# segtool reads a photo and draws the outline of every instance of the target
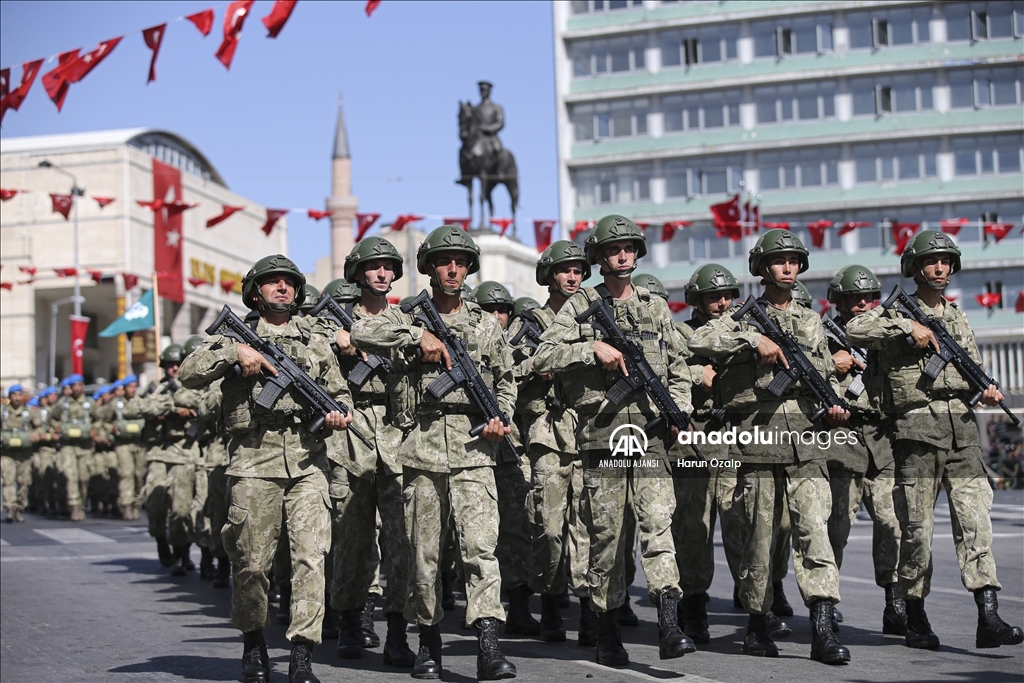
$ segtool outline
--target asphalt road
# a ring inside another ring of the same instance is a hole
[[[4,682],[66,682],[239,681],[241,639],[229,619],[229,589],[215,589],[195,573],[175,580],[159,564],[144,522],[91,518],[81,525],[29,516],[27,523],[0,526],[0,679]],[[741,647],[746,619],[731,603],[731,584],[719,544],[717,574],[709,607],[712,643],[679,660],[658,660],[656,612],[646,599],[641,570],[631,591],[642,626],[622,630],[632,663],[627,669],[609,669],[593,663],[594,649],[578,647],[573,630],[567,643],[547,644],[520,637],[502,639],[503,650],[518,667],[520,681],[610,681],[673,680],[692,683],[711,681],[809,681],[995,682],[1024,680],[1024,646],[975,650],[976,607],[960,582],[944,494],[939,499],[934,550],[935,572],[926,610],[943,646],[936,652],[906,649],[899,637],[880,635],[883,592],[873,584],[870,554],[870,522],[861,521],[854,527],[842,574],[842,642],[852,650],[851,664],[833,668],[809,660],[810,626],[803,608],[789,621],[795,634],[779,642],[780,658],[768,661],[743,656]],[[999,593],[1000,611],[1006,622],[1024,625],[1024,491],[997,491],[993,510],[994,544],[1003,590]],[[314,651],[315,671],[323,682],[409,680],[408,672],[383,667],[379,647],[355,662],[336,659],[332,642]],[[445,681],[475,681],[474,633],[460,629],[461,606],[443,621]],[[274,623],[266,629],[275,681],[287,681],[288,649],[283,627]],[[567,626],[574,629],[580,616],[577,603],[563,613]],[[799,597],[791,571],[784,584],[792,603]],[[378,608],[376,629],[383,639],[386,625]],[[533,597],[532,608],[539,615],[539,598]]]

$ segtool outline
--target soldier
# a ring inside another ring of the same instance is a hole
[[[181,379],[186,388],[200,389],[223,377],[221,416],[232,439],[229,445],[230,463],[228,467],[230,505],[222,539],[233,566],[232,621],[244,635],[242,676],[248,683],[265,683],[270,679],[269,662],[263,631],[267,620],[268,577],[279,535],[285,527],[292,561],[290,620],[286,635],[292,646],[289,673],[290,683],[318,683],[311,666],[312,647],[320,642],[324,609],[324,560],[330,544],[330,499],[328,495],[326,452],[322,433],[307,432],[308,409],[287,392],[268,410],[254,403],[264,385],[263,375],[277,375],[277,371],[261,353],[222,334],[209,336],[186,360]],[[295,316],[304,299],[305,278],[293,262],[280,254],[259,259],[242,280],[243,303],[255,313],[248,318],[257,335],[274,341],[331,395],[345,403],[352,404],[328,339],[315,331],[312,320]],[[352,418],[334,410],[325,417],[326,429],[345,429]]]
[[[91,437],[95,445],[90,480],[90,486],[92,493],[91,506],[93,511],[114,514],[117,500],[117,455],[113,448],[111,400],[114,396],[114,384],[100,386],[92,397],[94,404]]]
[[[57,480],[55,438],[48,425],[51,406],[57,397],[55,387],[45,387],[36,398],[37,404],[31,408],[32,426],[36,437],[32,459],[32,484],[30,488],[30,501],[37,511],[51,515],[57,515],[59,508],[56,493],[56,484]]]
[[[990,515],[993,495],[982,464],[979,433],[969,400],[972,390],[951,362],[932,380],[922,372],[931,353],[940,349],[931,329],[894,309],[878,307],[847,322],[847,340],[878,355],[878,371],[882,384],[883,410],[894,415],[893,451],[896,463],[896,486],[892,494],[901,530],[898,577],[899,595],[906,601],[907,621],[905,644],[913,648],[938,649],[940,639],[932,632],[923,604],[929,592],[932,569],[931,544],[934,527],[934,506],[941,485],[949,498],[955,545],[965,588],[974,593],[979,615],[976,636],[976,648],[992,648],[1024,642],[1024,630],[1004,624],[998,613],[996,564],[991,548],[992,531]],[[950,278],[961,269],[961,251],[948,235],[930,230],[919,232],[901,254],[901,274],[918,285],[914,297],[926,315],[941,322],[952,337],[978,365],[982,362],[969,322],[957,305],[942,296]],[[1002,401],[1004,395],[992,384],[981,395],[981,402],[992,407]]]
[[[870,370],[832,335],[828,339],[839,382],[851,407],[852,416],[849,427],[857,432],[857,442],[833,439],[827,461],[832,499],[832,510],[828,524],[829,536],[837,566],[841,570],[844,550],[855,517],[862,501],[873,521],[873,558],[876,584],[884,589],[883,634],[906,635],[906,609],[903,600],[896,596],[895,586],[899,553],[900,529],[893,505],[892,491],[895,484],[895,467],[890,440],[891,425],[877,408],[882,381],[878,368],[878,353],[867,354]],[[828,287],[826,299],[837,308],[838,314],[832,321],[843,331],[853,318],[867,312],[880,297],[881,285],[872,272],[864,266],[853,264],[839,270]]]
[[[93,401],[85,395],[85,384],[82,375],[74,373],[62,381],[62,396],[53,407],[49,416],[51,430],[59,436],[58,469],[65,491],[66,501],[72,523],[85,520],[84,503],[87,497],[93,446],[90,436]]]
[[[125,520],[140,520],[139,505],[137,499],[136,482],[138,475],[135,470],[141,458],[145,457],[141,444],[141,438],[146,422],[142,419],[128,420],[125,416],[126,409],[130,404],[142,402],[138,392],[138,378],[133,373],[119,380],[120,390],[115,390],[115,398],[112,402],[113,412],[113,433],[120,477],[118,483],[118,501]]]
[[[523,297],[519,297],[515,299],[513,314],[514,318],[519,316],[523,311],[537,309],[542,307],[540,303],[531,297],[525,296]]]
[[[630,662],[618,629],[617,612],[626,595],[624,564],[634,562],[626,525],[630,507],[636,516],[650,601],[658,607],[660,658],[675,658],[696,650],[692,641],[683,634],[676,621],[680,594],[670,520],[676,507],[666,449],[676,432],[647,435],[649,445],[637,467],[631,457],[624,465],[612,458],[611,438],[626,425],[646,424],[660,415],[645,390],[635,390],[617,406],[609,401],[605,393],[621,379],[625,366],[623,353],[601,338],[591,323],[576,320],[598,299],[604,298],[624,333],[637,343],[682,412],[690,412],[689,374],[685,366],[685,343],[673,325],[666,301],[629,282],[637,261],[647,253],[643,234],[630,219],[612,214],[601,219],[585,243],[588,264],[600,266],[604,282],[600,288],[583,288],[568,300],[543,335],[532,366],[536,372],[563,372],[561,385],[570,403],[578,412],[577,445],[585,469],[581,512],[589,534],[589,581],[591,606],[599,617],[597,663],[616,667]]]
[[[333,528],[335,538],[330,602],[341,618],[337,655],[347,659],[361,658],[363,648],[376,645],[366,637],[373,632],[374,596],[369,591],[378,584],[380,557],[378,538],[382,539],[388,560],[387,591],[384,607],[388,628],[382,659],[389,667],[412,668],[416,657],[407,644],[405,611],[408,592],[409,552],[406,538],[402,475],[398,454],[403,434],[394,419],[393,408],[389,403],[388,387],[394,386],[403,379],[390,368],[382,368],[360,386],[350,383],[354,404],[354,421],[361,432],[371,437],[375,447],[371,449],[357,439],[339,439],[340,453],[331,457],[330,495],[334,503]],[[356,243],[345,261],[344,280],[360,292],[358,302],[345,304],[353,320],[372,319],[395,307],[386,300],[394,282],[403,277],[403,259],[394,246],[384,238],[373,236]],[[339,363],[346,379],[364,356],[351,342],[350,333],[342,329],[337,330]],[[379,515],[382,533],[369,533],[376,530]]]
[[[466,623],[479,629],[477,677],[486,681],[514,677],[517,669],[501,654],[496,627],[506,617],[500,602],[500,570],[494,554],[499,524],[494,468],[494,446],[512,432],[498,417],[487,422],[478,437],[468,434],[484,417],[461,386],[436,399],[425,389],[452,362],[445,345],[411,315],[392,307],[380,315],[357,321],[351,333],[355,346],[396,352],[406,364],[406,386],[397,388],[395,395],[401,403],[400,422],[411,426],[399,449],[399,461],[403,468],[406,530],[412,554],[409,597],[404,616],[420,625],[420,643],[412,675],[416,678],[438,678],[442,669],[440,623],[443,616],[439,561],[450,525],[456,525],[466,580],[467,604]],[[446,225],[433,230],[417,250],[417,270],[430,278],[433,302],[449,329],[466,343],[470,357],[488,387],[495,386],[500,409],[511,416],[516,396],[510,351],[496,319],[460,296],[466,276],[479,270],[480,250],[470,236],[458,226]]]
[[[38,440],[38,435],[33,432],[31,410],[26,404],[24,391],[20,384],[12,384],[8,390],[9,404],[4,404],[0,410],[0,431],[2,431],[2,450],[0,450],[0,477],[2,477],[3,499],[7,522],[24,522],[23,513],[28,504],[28,497],[32,474],[31,461],[34,443]]]
[[[809,309],[813,307],[813,299],[809,291],[804,284],[798,281],[792,291],[792,300],[802,306]]]
[[[212,461],[207,458],[207,447],[215,440],[219,403],[214,404],[215,411],[209,410],[208,396],[214,389],[214,384],[198,392],[198,397],[190,396],[188,405],[195,405],[194,414],[182,443],[183,448],[190,451],[195,458],[195,468],[193,494],[190,516],[194,531],[195,541],[201,552],[200,571],[200,579],[212,581],[215,577],[212,521],[205,513],[209,492],[209,476],[211,471],[218,463],[216,452]],[[183,361],[202,343],[203,337],[199,335],[191,335],[183,345]],[[174,399],[179,400],[177,392]]]
[[[321,295],[317,288],[311,284],[307,283],[304,287],[304,298],[302,306],[299,309],[299,314],[305,316],[315,306]]]
[[[849,662],[850,652],[840,644],[832,629],[833,605],[839,600],[838,574],[825,523],[832,509],[823,451],[798,436],[820,430],[807,417],[818,408],[804,382],[794,383],[779,397],[767,389],[776,363],[789,367],[782,349],[745,319],[737,321],[730,315],[710,321],[695,331],[688,344],[695,355],[718,359],[717,392],[727,413],[727,426],[747,434],[737,445],[741,457],[733,509],[744,530],[739,597],[750,615],[743,648],[747,655],[777,657],[779,652],[768,632],[767,616],[773,596],[771,560],[783,505],[788,505],[797,545],[803,549],[802,560],[795,565],[798,586],[813,618],[811,658],[831,664]],[[761,277],[766,290],[756,303],[786,332],[795,336],[816,371],[828,382],[835,384],[834,370],[820,319],[812,310],[793,304],[792,293],[799,273],[808,269],[808,251],[794,234],[786,230],[773,229],[763,233],[749,253],[749,274]],[[850,415],[839,406],[833,406],[824,416],[830,426],[842,426]],[[797,438],[753,439],[755,423],[762,432],[797,434]]]
[[[228,463],[227,449],[229,437],[223,426],[221,415],[222,394],[221,379],[213,382],[206,392],[202,413],[207,421],[205,430],[200,436],[200,443],[203,454],[203,467],[207,472],[207,494],[202,513],[209,523],[211,552],[217,563],[212,583],[214,588],[227,588],[230,584],[231,571],[229,558],[223,544],[222,531],[228,519],[228,481],[226,472]]]

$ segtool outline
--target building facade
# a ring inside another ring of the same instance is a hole
[[[790,225],[806,244],[813,242],[805,224],[820,220],[869,223],[840,237],[834,228],[826,231],[822,248],[811,247],[811,270],[801,277],[816,298],[824,300],[827,283],[839,267],[856,261],[873,269],[888,290],[901,279],[893,250],[892,223],[905,223],[938,230],[943,219],[968,218],[955,237],[963,252],[963,271],[953,278],[952,293],[971,319],[990,372],[1024,404],[1024,319],[1013,306],[1024,285],[1024,172],[1024,2],[801,2],[622,0],[553,2],[561,224],[565,232],[577,223],[615,212],[656,225],[673,220],[694,221],[668,241],[651,245],[651,255],[640,269],[660,277],[677,300],[693,269],[710,259],[724,264],[742,279],[746,295],[759,287],[746,270],[746,256],[757,234],[736,241],[716,236],[709,207],[739,193],[743,202],[760,203],[761,221]],[[985,235],[984,223],[1013,223],[1010,233],[998,243]],[[975,298],[980,293],[1001,293],[1001,302],[986,310]]]

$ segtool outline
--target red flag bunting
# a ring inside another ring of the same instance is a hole
[[[468,232],[471,218],[443,217],[443,224],[448,225],[457,225],[461,226],[463,230]]]
[[[894,254],[901,255],[912,237],[920,229],[920,223],[909,223],[893,222],[891,226],[892,236],[894,243]]]
[[[203,36],[207,36],[211,32],[214,19],[214,12],[211,8],[185,17],[189,21],[200,31]]]
[[[268,30],[268,38],[276,38],[288,20],[298,0],[276,0],[271,12],[262,19],[262,23]]]
[[[33,276],[37,273],[37,267],[33,266],[18,266],[19,271],[27,274]]]
[[[940,222],[940,227],[942,232],[956,236],[962,227],[967,225],[972,221],[965,217],[958,217],[960,218],[942,219]]]
[[[714,226],[717,228],[723,228],[732,227],[731,224],[740,222],[740,216],[739,195],[737,194],[727,201],[722,203],[711,205],[710,209],[713,215]]]
[[[169,210],[171,206],[181,204],[182,190],[181,171],[177,168],[154,159],[152,160],[154,205],[160,204],[153,209],[154,243],[154,271],[165,274],[159,284],[159,295],[163,298],[179,303],[184,303],[183,256],[183,222],[181,212]]]
[[[106,206],[114,202],[115,198],[99,196],[93,196],[94,201],[96,201],[100,209],[102,209]]]
[[[13,288],[13,284],[15,283],[9,282],[0,282],[0,289],[11,291]]]
[[[984,236],[993,236],[997,243],[1007,236],[1013,227],[1013,223],[986,223],[984,226]]]
[[[193,288],[197,288],[202,285],[211,284],[201,278],[191,276],[186,279]]]
[[[11,69],[9,68],[0,69],[0,100],[7,97],[9,92]]]
[[[753,205],[748,201],[744,203],[744,210],[743,214],[744,230],[745,234],[750,235],[758,231],[761,225],[760,206],[755,204]]]
[[[691,225],[691,221],[681,221],[673,221],[664,223],[662,227],[661,242],[665,242],[669,241],[673,238],[676,231],[684,227]]]
[[[277,222],[280,218],[288,213],[289,209],[272,209],[268,208],[266,211],[267,216],[265,222],[261,228],[265,235],[269,236]]]
[[[222,222],[235,213],[244,209],[244,206],[240,206],[222,205],[222,210],[221,214],[211,218],[206,221],[206,227],[211,228]]]
[[[16,189],[12,189],[0,188],[0,201],[7,201],[11,199],[16,196],[20,192]]]
[[[156,80],[156,76],[155,65],[165,32],[166,24],[161,24],[150,28],[145,29],[142,33],[145,44],[152,52],[147,84]]]
[[[504,236],[506,232],[508,227],[513,223],[513,219],[509,218],[491,218],[489,221],[491,225],[500,228],[500,235]]]
[[[245,20],[255,0],[237,0],[229,4],[225,16],[223,30],[224,38],[214,56],[229,70]]]
[[[826,230],[833,225],[832,221],[825,219],[821,219],[806,224],[811,235],[812,243],[816,248],[822,248],[824,245],[824,238]]]
[[[417,221],[422,220],[424,216],[412,214],[403,214],[398,216],[389,229],[393,232],[402,231],[407,224]]]
[[[990,309],[997,305],[1001,300],[1001,294],[997,292],[993,293],[989,293],[977,294],[975,297],[979,304],[985,308]]]
[[[533,220],[536,247],[538,252],[542,252],[549,247],[552,242],[552,237],[553,229],[557,221],[553,220]]]
[[[87,271],[94,282],[98,284],[102,281],[103,275],[102,271],[97,270],[87,269]]]
[[[380,217],[380,213],[372,213],[358,213],[355,215],[357,223],[357,233],[355,241],[360,242],[368,231]]]
[[[866,227],[871,227],[875,225],[873,222],[853,221],[845,222],[840,225],[837,235],[842,236],[856,229]]]
[[[790,229],[790,223],[785,221],[778,222],[766,221],[761,224],[766,228],[771,229],[783,229],[787,230]]]
[[[125,290],[128,291],[134,288],[138,283],[138,278],[136,275],[129,273],[123,273],[122,276]]]
[[[73,197],[69,195],[50,193],[52,204],[52,212],[59,213],[67,220],[69,217],[73,202]]]
[[[136,200],[136,203],[141,207],[155,212],[163,208],[165,202],[161,199],[157,199],[153,200]]]
[[[83,361],[85,342],[90,319],[86,317],[82,317],[71,315],[70,320],[71,362],[73,374],[82,374],[83,370]]]
[[[401,302],[399,297],[387,297],[388,304],[397,305]]]
[[[189,209],[194,208],[198,205],[194,203],[185,202],[179,199],[169,202],[164,202],[163,206],[167,211],[170,216],[179,215]]]
[[[1015,312],[1020,313],[1024,313],[1024,290],[1021,290],[1016,301],[1015,306]]]
[[[0,97],[0,123],[8,109],[19,110],[21,105],[28,93],[42,65],[44,60],[40,59],[24,63],[21,80],[19,87],[4,93],[3,97]]]
[[[380,4],[382,0],[368,0],[365,7],[365,12],[368,18],[370,17]]]
[[[685,302],[673,301],[669,301],[668,305],[672,313],[678,313],[688,308],[690,306]]]
[[[79,82],[106,58],[121,41],[123,37],[119,37],[102,42],[95,50],[80,56],[78,49],[61,54],[58,59],[59,63],[57,67],[43,76],[43,82],[48,93],[60,112],[67,94],[70,84]]]
[[[651,225],[650,221],[634,221],[634,224],[642,231],[646,234],[646,229]]]
[[[591,229],[596,225],[596,222],[592,220],[583,220],[576,222],[570,236],[570,240],[574,240],[581,233]]]
[[[53,268],[55,274],[60,278],[68,277],[72,277],[77,274],[77,270],[74,268]]]
[[[820,305],[819,312],[820,317],[824,317],[831,309],[833,305],[828,299],[818,299],[817,302]]]
[[[318,221],[326,217],[330,217],[333,211],[329,210],[319,211],[321,210],[307,209],[307,216],[312,219]]]
[[[234,280],[221,280],[219,284],[223,292],[226,294],[231,292],[236,283]]]
[[[61,110],[70,84],[62,74],[62,68],[73,63],[78,57],[80,50],[79,48],[59,54],[58,59],[58,66],[43,75],[41,80],[48,95],[57,107],[59,113]]]

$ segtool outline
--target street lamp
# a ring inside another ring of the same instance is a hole
[[[78,207],[77,197],[84,196],[84,189],[79,186],[75,175],[45,159],[38,163],[39,168],[46,168],[54,170],[71,178],[73,183],[71,191],[73,213],[74,253],[74,267],[75,273],[73,301],[74,305],[74,313],[75,317],[81,317],[81,307],[82,299],[80,291],[79,234],[79,227],[77,205]]]

